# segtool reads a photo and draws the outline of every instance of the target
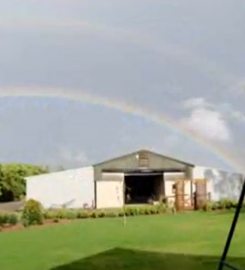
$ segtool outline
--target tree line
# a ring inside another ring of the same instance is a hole
[[[4,202],[17,201],[24,199],[26,187],[25,182],[25,177],[26,177],[43,174],[49,172],[49,168],[41,166],[25,164],[20,164],[13,163],[9,164],[0,164],[0,202]]]

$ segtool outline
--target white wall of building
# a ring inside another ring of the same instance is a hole
[[[123,194],[123,182],[121,181],[110,181],[112,182],[106,181],[98,181],[97,184],[97,208],[99,209],[112,208],[119,208],[123,207],[124,203]]]
[[[124,174],[122,173],[103,173],[102,178],[103,176],[103,181],[97,181],[96,184],[96,208],[100,209],[107,208],[118,208],[123,207],[124,203]]]
[[[175,185],[177,180],[183,179],[187,178],[185,177],[185,173],[181,172],[173,172],[169,173],[164,173],[165,190],[165,194],[168,199],[169,202],[174,202],[175,200],[175,192],[173,189],[173,185]],[[185,185],[185,190],[186,200],[189,196],[190,199],[191,191],[191,182],[187,182]]]
[[[243,178],[242,174],[235,173],[231,172],[228,172],[218,169],[196,166],[193,170],[193,179],[205,179],[208,181],[207,186],[207,191],[211,193],[211,200],[216,201],[222,199],[238,199],[239,196],[241,191]]]
[[[86,167],[82,168],[51,173],[37,176],[29,177],[26,180],[26,199],[33,199],[37,200],[41,202],[44,208],[59,208],[63,207],[72,208],[83,208],[86,203],[88,207],[92,207],[94,204],[94,171],[93,167]]]

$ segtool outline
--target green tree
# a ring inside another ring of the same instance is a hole
[[[0,164],[0,201],[4,202],[9,201],[13,201],[20,200],[25,194],[25,178],[29,176],[37,175],[46,173],[48,172],[47,168],[40,166],[25,164],[20,164],[12,163],[10,164]]]

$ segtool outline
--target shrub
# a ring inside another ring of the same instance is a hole
[[[162,214],[167,212],[167,204],[166,203],[162,203],[158,205],[157,208],[159,214]]]
[[[138,216],[140,211],[140,209],[139,208],[141,207],[136,207],[132,209],[134,210],[132,211],[134,216]]]
[[[105,212],[104,211],[100,211],[97,213],[97,217],[101,218],[105,217]]]
[[[8,225],[6,224],[12,225],[16,225],[18,223],[19,219],[17,215],[18,214],[12,213],[0,213],[0,226],[3,225]]]
[[[112,218],[118,217],[121,216],[121,217],[124,216],[124,212],[123,211],[119,211],[119,212],[115,210],[116,211],[108,211],[105,213],[105,217]]]
[[[139,209],[135,207],[126,207],[124,211],[125,211],[125,215],[128,216],[137,216],[139,212]]]
[[[6,213],[2,212],[4,213],[0,213],[0,226],[2,226],[6,224],[7,224],[7,218],[8,218]]]
[[[175,202],[173,200],[169,200],[166,206],[166,211],[171,213],[175,213],[177,211]]]
[[[233,201],[235,200],[225,199],[223,199],[217,202],[218,206],[218,209],[228,209],[235,208],[237,206],[237,202]]]
[[[35,200],[31,199],[29,199],[26,203],[23,210],[21,218],[22,222],[24,226],[37,225],[43,224],[43,217],[44,219],[41,203]]]
[[[63,218],[66,219],[76,219],[77,217],[77,211],[75,210],[65,210],[63,213]]]
[[[89,217],[93,218],[97,218],[98,217],[98,213],[95,209],[95,211],[91,211],[89,214]]]
[[[89,214],[87,210],[81,210],[77,212],[77,218],[80,219],[88,218],[89,216]]]
[[[224,202],[226,209],[230,209],[238,207],[237,206],[237,201],[229,199],[225,199],[227,200],[224,200]]]
[[[140,207],[139,209],[139,213],[137,214],[141,215],[145,215],[145,208],[144,207]]]
[[[8,214],[3,212],[4,213],[0,213],[0,226],[2,226],[8,223]]]
[[[238,204],[239,203],[235,200],[231,200],[231,206],[232,208],[236,208]]]
[[[130,207],[125,207],[124,212],[126,217],[127,216],[131,216],[132,214],[132,209],[131,211]]]
[[[114,212],[115,216],[121,217],[125,217],[123,216],[126,215],[125,210],[119,210],[120,211],[115,213]]]
[[[237,202],[233,200],[227,199],[220,199],[222,200],[213,203],[213,210],[222,210],[236,208],[237,204]]]
[[[58,209],[57,212],[57,218],[61,219],[65,219],[66,217],[66,210],[64,209]]]
[[[150,214],[154,215],[159,213],[158,207],[157,206],[153,206],[151,207],[150,208]]]
[[[8,222],[7,223],[11,225],[16,225],[19,221],[19,219],[17,215],[13,213],[10,213],[8,216]]]
[[[49,210],[45,212],[45,216],[47,219],[51,219],[55,218],[60,219],[74,219],[78,218],[78,214],[79,215],[77,210],[67,209],[60,209],[56,210]]]
[[[227,209],[229,206],[229,204],[227,200],[225,199],[223,199],[219,201],[218,204],[218,209]]]
[[[46,210],[43,215],[45,219],[56,219],[58,215],[58,212],[54,210]]]
[[[206,202],[204,206],[203,205],[203,210],[208,212],[212,211],[212,209],[213,203],[211,202]]]
[[[50,212],[51,216],[53,215],[53,217],[59,219],[66,219],[69,214],[67,212],[69,211],[66,209],[59,209],[55,210],[51,210],[53,211],[53,214]]]
[[[204,205],[203,210],[205,211],[218,210],[233,209],[237,207],[237,202],[235,200],[225,199],[221,199],[220,201],[210,202],[208,202]]]
[[[211,209],[214,210],[218,210],[220,206],[218,202],[212,202],[211,205]]]
[[[243,201],[242,207],[245,208],[245,201]],[[237,206],[237,201],[236,204]]]
[[[151,213],[150,207],[145,207],[144,210],[144,214],[146,215],[150,215]]]

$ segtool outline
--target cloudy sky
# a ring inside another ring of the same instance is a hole
[[[245,109],[244,105],[245,97],[245,2],[238,0],[136,0],[132,1],[108,0],[51,0],[47,1],[35,0],[0,1],[0,161],[5,162],[23,162],[71,168],[98,162],[119,155],[145,148],[173,157],[206,166],[219,167],[229,170],[245,170]]]

